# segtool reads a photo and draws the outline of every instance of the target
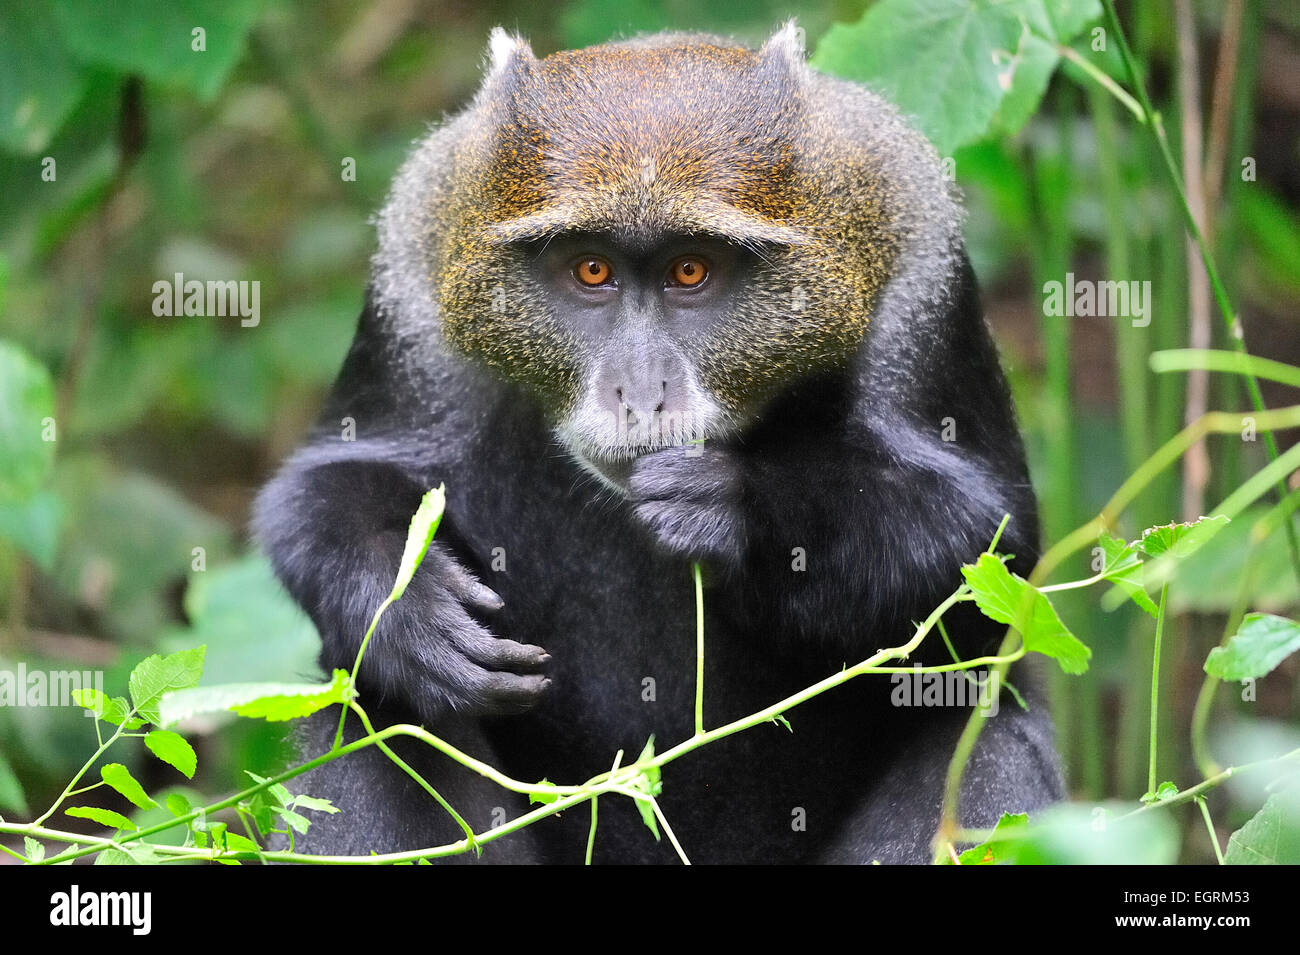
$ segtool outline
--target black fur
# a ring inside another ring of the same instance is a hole
[[[362,700],[378,723],[418,721],[516,778],[574,783],[608,769],[618,748],[633,758],[653,733],[661,750],[691,735],[695,668],[693,587],[688,558],[706,561],[706,726],[740,718],[886,646],[896,645],[960,582],[959,567],[985,548],[1004,512],[1013,516],[1001,545],[1022,574],[1033,564],[1038,535],[1033,498],[1008,396],[967,265],[954,288],[939,288],[901,324],[884,317],[850,367],[793,383],[754,426],[729,442],[706,442],[702,455],[671,447],[637,458],[623,499],[580,470],[557,442],[539,405],[515,386],[454,356],[414,369],[379,330],[389,318],[370,305],[317,433],[265,490],[257,505],[256,530],[284,583],[318,625],[325,668],[350,666],[369,619],[392,584],[409,519],[425,489],[445,482],[449,503],[437,543],[403,599],[389,610],[364,661]],[[927,861],[945,768],[969,709],[892,708],[887,677],[863,677],[787,713],[794,732],[769,723],[703,748],[664,768],[661,806],[695,862]],[[345,811],[316,821],[300,848],[324,853],[363,853],[438,845],[461,836],[444,812],[381,754],[372,749],[304,776],[301,790],[332,799]],[[1031,705],[1024,713],[1008,697],[985,730],[963,786],[962,822],[989,827],[1002,812],[1034,809],[1062,794],[1049,720],[1030,672],[1012,674]],[[526,803],[419,745],[397,747],[479,830],[526,810]],[[581,862],[589,819],[585,806],[488,846],[482,861]],[[629,800],[602,799],[596,861],[665,862],[675,858],[667,842],[656,843]],[[966,605],[946,618],[960,652],[971,656],[994,648],[1002,630]],[[337,714],[314,719],[305,736],[305,755],[328,749]],[[341,441],[338,422],[346,414],[357,421],[359,440]],[[942,420],[955,417],[957,441],[941,440]],[[945,657],[936,634],[918,659]],[[792,548],[804,548],[808,570],[792,571]],[[506,570],[491,570],[493,548],[505,548]],[[656,683],[656,702],[641,700],[646,676]],[[790,825],[798,808],[806,811],[806,832]]]

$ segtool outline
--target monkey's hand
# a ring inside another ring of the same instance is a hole
[[[446,548],[434,542],[403,597],[386,612],[375,635],[376,643],[363,660],[361,677],[364,684],[368,675],[384,689],[411,700],[421,717],[428,722],[449,710],[470,715],[503,715],[521,713],[536,703],[551,684],[542,671],[551,658],[542,648],[496,637],[477,618],[502,609],[502,599],[461,566]]]
[[[701,560],[732,570],[741,563],[745,546],[745,538],[741,507],[741,469],[736,457],[722,446],[691,444],[660,450],[641,456],[634,462],[629,479],[629,496],[636,516],[649,530],[659,545],[670,553],[692,560]]]

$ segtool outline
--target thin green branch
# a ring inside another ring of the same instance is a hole
[[[1152,667],[1150,699],[1150,715],[1148,793],[1155,793],[1157,786],[1157,755],[1158,737],[1157,733],[1159,689],[1160,660],[1163,631],[1166,618],[1166,609],[1169,586],[1166,582],[1161,589],[1157,615]]]

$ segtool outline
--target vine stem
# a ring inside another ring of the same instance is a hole
[[[695,704],[695,732],[697,736],[704,733],[703,712],[704,690],[704,608],[701,566],[697,562],[692,564],[696,605],[697,681]]]
[[[1166,618],[1166,608],[1169,583],[1162,585],[1157,615],[1152,667],[1150,702],[1150,717],[1148,793],[1155,794],[1157,785],[1157,739],[1160,659],[1163,631]]]
[[[1200,810],[1206,825],[1218,864],[1224,866],[1225,860],[1211,816],[1209,812],[1206,797],[1198,796],[1195,801]]]

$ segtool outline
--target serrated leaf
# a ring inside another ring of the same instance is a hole
[[[24,836],[24,854],[31,863],[39,863],[44,859],[46,854],[45,847],[41,843],[29,836]]]
[[[118,726],[125,725],[127,729],[135,729],[144,725],[144,721],[138,717],[128,717],[131,707],[128,701],[121,697],[108,698],[103,692],[93,688],[83,688],[72,691],[73,702],[92,712],[97,718]]]
[[[101,776],[105,782],[138,808],[155,808],[157,804],[134,778],[123,764],[117,763],[111,763],[101,767]]]
[[[1179,794],[1180,790],[1176,784],[1170,781],[1165,781],[1160,784],[1154,792],[1147,792],[1140,797],[1142,802],[1149,803],[1162,802],[1175,797]]]
[[[1209,517],[1202,517],[1195,521],[1157,526],[1145,529],[1137,546],[1152,559],[1173,551],[1176,555],[1195,550],[1203,540],[1214,535],[1220,529],[1229,523],[1229,518],[1223,514]]]
[[[137,827],[126,817],[114,811],[95,807],[74,807],[65,810],[65,814],[72,817],[89,819],[107,828],[134,831]]]
[[[1099,536],[1099,546],[1103,549],[1104,563],[1102,574],[1103,578],[1111,581],[1125,591],[1138,606],[1153,617],[1158,617],[1158,608],[1147,593],[1142,584],[1142,563],[1137,548],[1104,532]]]
[[[438,527],[445,508],[445,489],[442,484],[426,493],[410,522],[406,543],[396,579],[391,592],[391,600],[400,599],[423,559]]]
[[[197,764],[197,756],[192,746],[179,734],[165,730],[156,730],[149,733],[144,740],[146,747],[157,757],[175,768],[188,778],[193,779]]]
[[[915,0],[879,0],[854,24],[833,26],[821,40],[811,61],[817,68],[876,88],[918,123],[942,155],[986,135],[995,121],[1011,133],[1032,115],[1059,60],[1056,44],[1068,42],[1089,22],[1102,14],[1097,0]]]
[[[1238,630],[1223,647],[1212,648],[1204,665],[1204,671],[1223,680],[1234,681],[1262,677],[1278,666],[1282,661],[1300,648],[1300,622],[1269,614],[1253,613],[1246,616]]]
[[[1056,660],[1064,672],[1074,674],[1086,672],[1092,651],[1074,636],[1060,619],[1047,596],[1007,568],[1002,560],[990,553],[983,553],[975,564],[963,566],[962,573],[974,595],[977,605],[987,617],[1014,627],[1020,633],[1027,651],[1040,653]]]
[[[1224,860],[1225,864],[1244,865],[1277,864],[1300,864],[1300,800],[1294,792],[1272,794],[1256,815],[1230,837]]]
[[[136,708],[143,718],[154,724],[160,724],[159,703],[164,693],[196,687],[201,678],[206,647],[200,647],[164,656],[153,655],[142,661],[132,672],[129,679],[129,690]]]
[[[303,717],[335,704],[345,703],[351,697],[350,678],[346,671],[336,669],[332,682],[325,684],[249,683],[197,688],[171,692],[163,699],[159,725],[168,726],[196,715],[228,711],[247,717],[281,721]]]

